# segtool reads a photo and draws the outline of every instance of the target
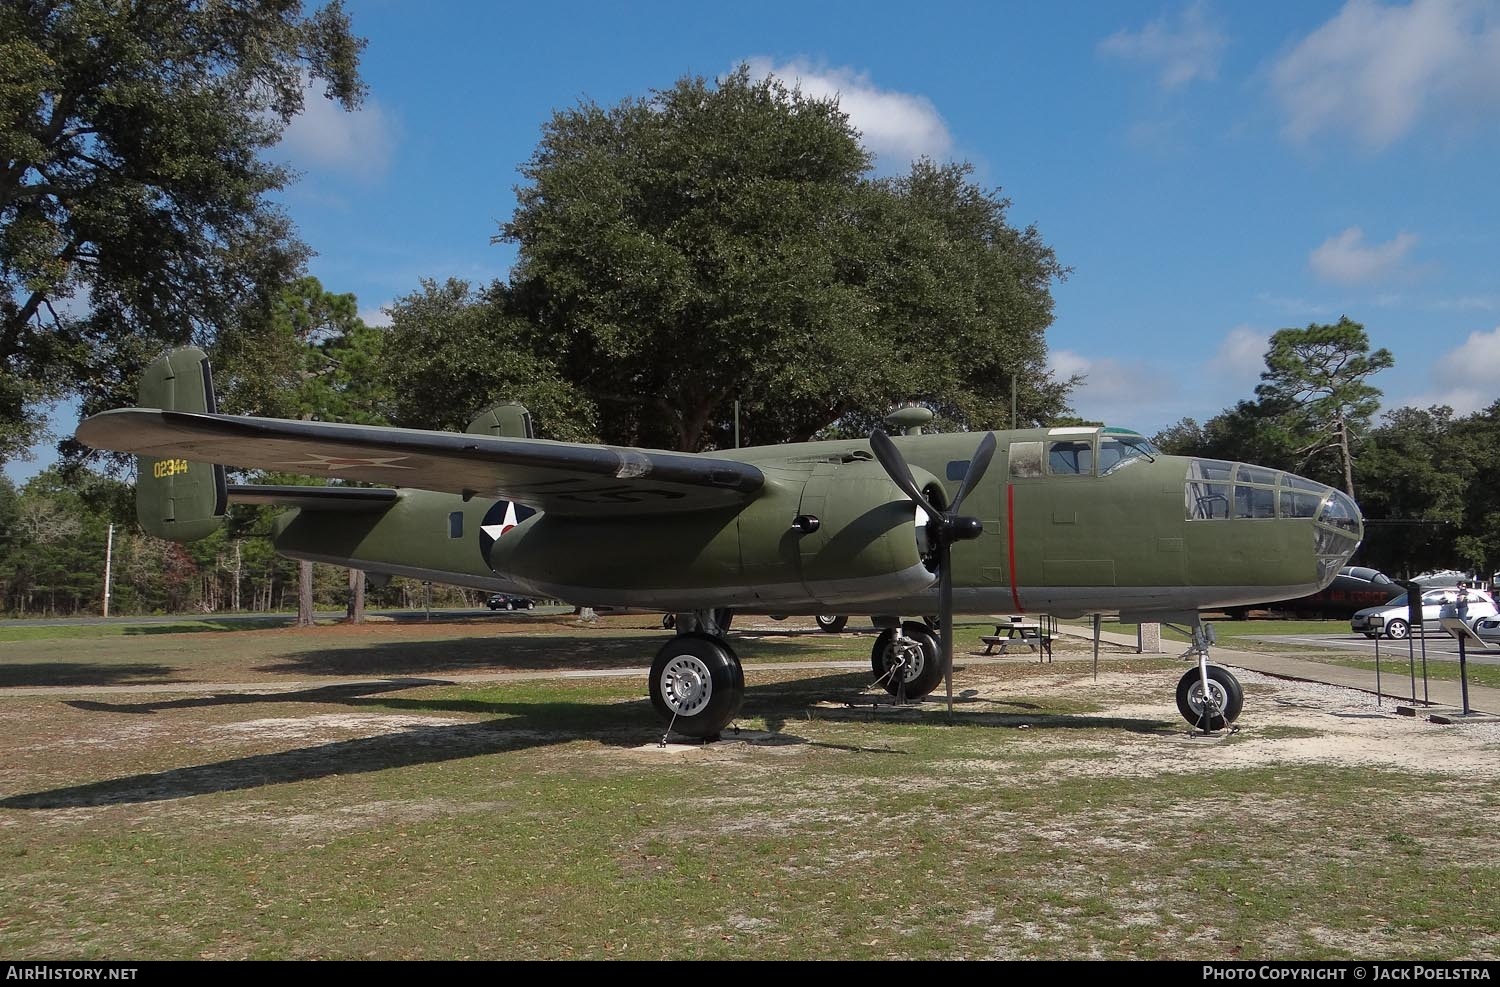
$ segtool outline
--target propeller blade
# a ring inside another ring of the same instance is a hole
[[[949,510],[950,514],[956,515],[966,497],[979,483],[989,466],[997,447],[997,441],[993,432],[987,432],[974,453],[965,476]]]
[[[916,505],[924,510],[930,519],[935,520],[942,517],[942,512],[937,511],[923,496],[914,481],[909,468],[904,458],[886,433],[878,428],[871,431],[870,442],[872,451],[890,478]]]

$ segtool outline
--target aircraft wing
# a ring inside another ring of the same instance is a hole
[[[739,506],[751,500],[764,483],[764,475],[754,465],[707,456],[652,450],[386,427],[129,408],[104,412],[80,423],[76,438],[92,447],[130,453],[158,460],[186,460],[514,500],[557,515],[600,516],[679,512]]]

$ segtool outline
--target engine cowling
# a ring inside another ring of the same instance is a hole
[[[925,521],[875,461],[857,460],[817,471],[805,484],[801,500],[802,515],[820,518],[817,530],[800,536],[798,549],[802,582],[810,597],[827,604],[852,603],[913,595],[930,588],[935,578],[923,559],[926,550]],[[913,471],[914,481],[930,494],[941,496],[941,485],[929,474],[919,469]]]

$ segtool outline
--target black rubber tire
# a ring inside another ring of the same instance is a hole
[[[649,692],[652,705],[675,733],[698,739],[716,739],[739,712],[744,692],[744,679],[742,667],[735,653],[724,641],[704,634],[691,633],[675,636],[658,651],[650,671]]]
[[[893,656],[892,650],[897,634],[896,628],[887,628],[878,636],[872,649],[871,658],[872,671],[889,694],[894,695],[903,690],[906,698],[914,700],[921,699],[933,692],[944,681],[938,638],[923,623],[911,621],[902,624],[901,636],[916,642],[919,648],[918,661],[905,675],[904,691],[894,677],[886,674]]]
[[[1399,640],[1407,638],[1410,633],[1410,627],[1408,622],[1403,619],[1397,618],[1386,622],[1384,632],[1385,636],[1394,640]]]
[[[1363,632],[1364,636],[1368,639],[1375,639],[1380,635],[1370,632]]]
[[[824,633],[839,633],[844,629],[849,619],[846,615],[819,615],[814,618],[818,626]]]
[[[1243,688],[1236,678],[1226,669],[1219,666],[1208,665],[1208,674],[1211,689],[1216,687],[1222,704],[1220,712],[1210,716],[1206,714],[1207,708],[1201,701],[1201,678],[1199,669],[1195,667],[1188,670],[1179,681],[1176,692],[1177,705],[1182,716],[1193,727],[1210,731],[1220,730],[1237,719],[1242,711],[1244,699]],[[1196,699],[1198,708],[1194,709]]]

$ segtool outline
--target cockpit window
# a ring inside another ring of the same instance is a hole
[[[1100,437],[1098,457],[1098,472],[1102,477],[1140,460],[1154,461],[1157,451],[1148,440],[1139,436],[1109,435],[1105,434]]]
[[[1093,471],[1093,443],[1089,440],[1050,441],[1048,449],[1048,472],[1055,475],[1090,475]]]

